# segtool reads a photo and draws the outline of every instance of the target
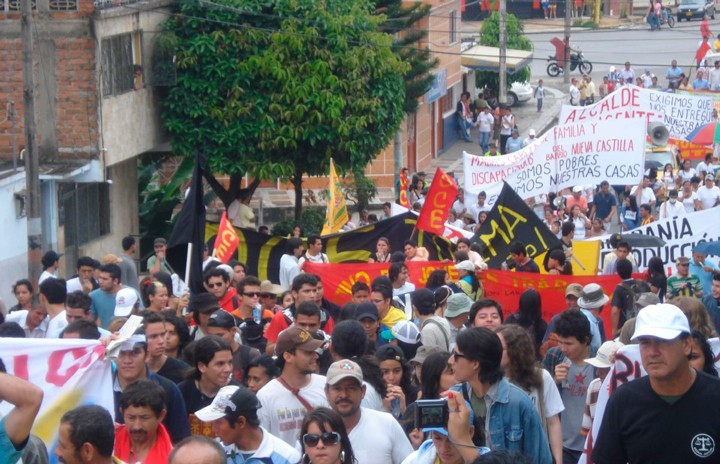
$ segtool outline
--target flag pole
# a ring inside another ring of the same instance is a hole
[[[189,242],[188,244],[186,261],[185,276],[185,281],[186,285],[189,285],[190,273],[191,264],[193,247],[193,243]]]

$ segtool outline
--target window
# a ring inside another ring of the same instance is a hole
[[[454,95],[454,87],[447,88],[447,93],[442,97],[440,102],[441,104],[441,114],[445,114],[452,111],[454,112],[455,108]]]
[[[62,185],[61,195],[62,207],[60,218],[65,227],[65,234],[66,246],[81,246],[110,232],[109,189],[107,183],[85,183],[81,184],[67,183]]]
[[[449,14],[449,44],[453,44],[458,42],[458,19],[456,10],[452,10]]]
[[[21,6],[22,0],[0,0],[0,11],[11,12],[17,12],[21,11]],[[37,11],[37,4],[36,0],[31,0],[31,7],[32,11]]]
[[[140,32],[135,32],[111,37],[102,40],[102,75],[103,97],[122,94],[138,88],[142,87],[142,75],[141,36]]]
[[[70,12],[77,11],[78,7],[78,0],[49,0],[49,9],[52,11]]]

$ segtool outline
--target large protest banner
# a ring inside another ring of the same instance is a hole
[[[667,270],[675,272],[675,260],[681,256],[692,257],[692,250],[697,244],[708,241],[720,241],[720,206],[709,209],[691,213],[685,216],[657,221],[645,226],[640,227],[629,232],[631,234],[644,234],[661,238],[666,242],[665,246],[652,248],[636,248],[632,252],[640,270],[644,270],[647,266],[648,261],[653,257],[657,256],[661,258]],[[600,237],[592,238],[587,240],[600,240],[602,244],[599,267],[606,255],[612,251],[609,241],[610,235],[605,235]]]
[[[699,126],[712,122],[713,98],[706,95],[683,93],[672,93],[664,92],[632,86],[623,86],[597,103],[583,107],[563,105],[558,120],[559,125],[602,120],[615,119],[623,120],[636,119],[645,120],[646,123],[658,121],[664,123],[672,139],[684,140],[687,135]]]
[[[114,408],[111,369],[111,362],[104,360],[105,346],[96,341],[73,339],[40,339],[0,338],[0,357],[5,365],[8,373],[29,381],[43,390],[44,396],[42,405],[34,423],[32,433],[38,436],[46,445],[51,456],[51,462],[58,462],[52,453],[56,442],[60,419],[64,413],[80,405],[87,404],[95,404],[105,407],[113,416]],[[0,414],[6,415],[13,406],[3,401],[0,405]]]
[[[510,258],[510,245],[516,241],[521,241],[525,246],[528,257],[533,258],[546,251],[561,246],[561,242],[507,183],[504,183],[497,202],[488,213],[487,218],[472,240],[483,244],[482,255],[490,268],[499,268],[501,264]]]
[[[417,220],[417,215],[407,213],[363,227],[348,231],[322,237],[324,251],[332,262],[337,263],[358,262],[367,263],[371,253],[375,251],[377,240],[381,237],[389,238],[391,251],[403,250],[403,241],[409,239]],[[235,228],[240,240],[235,257],[248,266],[247,274],[257,276],[262,280],[268,279],[274,282],[279,281],[279,262],[286,249],[287,238],[262,234],[254,230]],[[427,248],[431,259],[448,259],[452,257],[452,243],[444,237],[418,230],[415,236],[419,246]],[[205,232],[205,241],[212,246],[218,231],[218,223],[206,223]]]
[[[584,286],[590,283],[596,283],[602,286],[607,295],[611,295],[620,281],[619,276],[570,276],[550,275],[494,270],[486,270],[478,275],[482,282],[485,290],[485,296],[497,300],[502,306],[505,316],[517,312],[520,295],[528,288],[535,288],[541,295],[544,320],[549,321],[551,317],[567,308],[564,296],[565,288],[571,283],[575,282]],[[371,284],[372,280],[381,275],[387,275],[389,265],[381,263],[365,264],[328,264],[307,262],[306,271],[319,275],[323,281],[324,297],[339,305],[343,305],[351,300],[351,287],[356,281]],[[431,272],[437,269],[445,269],[453,282],[459,278],[451,262],[426,261],[428,262],[406,262],[409,273],[409,281],[415,284],[417,288],[423,288]],[[606,329],[611,330],[610,312],[609,307],[601,313]]]
[[[556,126],[532,144],[517,152],[501,156],[477,156],[467,153],[463,154],[464,174],[464,189],[469,198],[473,198],[481,191],[486,191],[490,207],[496,201],[505,180],[522,199],[579,185],[600,183],[603,179],[618,185],[632,184],[640,181],[644,168],[645,141],[647,124],[644,119],[638,119],[578,121]]]

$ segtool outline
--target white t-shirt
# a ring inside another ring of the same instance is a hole
[[[709,209],[713,207],[720,198],[720,188],[716,186],[709,188],[703,185],[698,188],[697,192],[697,196],[700,201],[702,205],[703,209]]]
[[[695,211],[695,201],[699,199],[696,192],[692,192],[690,197],[684,197],[682,193],[679,196],[679,198],[682,198],[682,203],[685,209],[686,213],[691,213]]]
[[[399,464],[412,453],[413,449],[401,426],[391,414],[372,410],[362,407],[360,422],[349,432],[349,438],[358,464]]]
[[[642,204],[648,204],[657,200],[651,187],[645,187],[642,191],[641,196],[641,200],[638,205],[638,208]],[[631,190],[630,195],[634,195],[637,189],[637,185]]]
[[[234,227],[243,228],[250,228],[254,226],[253,221],[252,221],[255,217],[254,213],[250,207],[236,199],[229,206],[227,210],[227,217],[232,223]]]
[[[585,239],[586,235],[585,221],[582,218],[578,217],[572,220],[573,224],[575,225],[575,229],[574,240],[581,240]]]
[[[462,212],[467,210],[467,208],[463,201],[462,203],[460,200],[456,200],[453,204],[452,208],[458,215],[464,213]]]
[[[659,219],[665,219],[684,216],[686,215],[686,209],[682,202],[676,201],[674,205],[668,201],[663,202],[659,209]]]
[[[565,408],[556,385],[550,373],[546,370],[542,368],[543,382],[543,396],[545,417],[549,418],[562,412]],[[540,414],[540,409],[538,405],[539,390],[534,389],[529,392],[526,392],[537,409]]]
[[[483,111],[478,115],[477,120],[479,129],[479,132],[491,132],[492,128],[494,124],[494,116],[490,113],[486,113]]]
[[[257,412],[262,426],[275,436],[292,446],[297,442],[302,423],[307,410],[297,397],[281,384],[278,379],[274,379],[257,392],[257,396],[262,406]],[[314,407],[322,406],[329,407],[324,390],[326,377],[311,373],[311,380],[306,386],[300,389],[299,394],[304,400]]]
[[[407,282],[398,288],[393,288],[393,296],[396,296],[415,291],[415,285],[409,282]]]
[[[678,176],[682,179],[683,183],[685,181],[690,181],[692,177],[696,175],[696,173],[695,169],[691,167],[686,173],[686,171],[682,169],[678,171]]]
[[[66,281],[66,289],[67,293],[70,293],[76,291],[83,291],[82,284],[80,281],[79,277],[75,277]]]
[[[473,218],[476,223],[477,223],[479,214],[484,211],[488,212],[492,209],[485,203],[483,206],[479,205],[476,201],[476,203],[472,205],[469,209],[469,211]]]
[[[61,333],[68,324],[66,317],[66,311],[64,310],[56,316],[49,320],[46,334],[46,338],[59,338]]]
[[[293,279],[301,272],[298,265],[299,261],[294,255],[288,254],[284,254],[281,258],[280,263],[279,278],[280,284],[284,289],[289,290],[291,289]]]
[[[382,398],[376,389],[370,384],[366,382],[362,382],[366,387],[366,392],[361,404],[362,407],[379,411],[383,411]]]
[[[57,276],[56,275],[51,273],[46,270],[44,270],[41,274],[38,281],[38,285],[48,278],[57,278]]]
[[[300,267],[307,261],[313,263],[329,263],[329,260],[326,254],[322,253],[313,256],[307,253],[305,253],[299,258],[298,265]]]

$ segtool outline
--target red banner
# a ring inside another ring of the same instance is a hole
[[[227,218],[226,212],[223,212],[219,226],[214,246],[215,256],[218,259],[223,263],[226,263],[233,258],[235,251],[238,247],[239,243],[239,238],[232,225]]]
[[[458,188],[453,179],[438,167],[436,172],[417,221],[416,228],[421,230],[439,235],[443,235],[449,211],[458,193]]]
[[[619,276],[566,276],[528,273],[518,273],[510,271],[486,270],[479,275],[484,287],[486,297],[497,300],[501,304],[505,316],[517,312],[520,295],[528,288],[535,288],[541,295],[543,311],[543,319],[549,322],[552,317],[567,308],[564,297],[565,288],[571,283],[577,283],[584,286],[590,283],[595,283],[601,286],[609,297],[620,282]],[[339,306],[351,301],[351,288],[354,283],[360,281],[370,284],[378,276],[387,274],[389,265],[381,263],[368,264],[364,263],[332,264],[306,263],[304,271],[316,274],[322,279],[325,297]],[[457,280],[457,274],[451,262],[427,261],[429,262],[406,262],[409,272],[409,281],[415,284],[417,288],[423,288],[431,272],[437,269],[446,269],[453,281]],[[612,338],[611,310],[609,302],[601,313],[607,337]]]
[[[404,207],[410,209],[411,207],[407,196],[408,188],[408,180],[407,176],[404,171],[400,173],[399,191],[399,204]]]
[[[668,143],[670,143],[676,146],[681,156],[682,160],[688,159],[693,160],[703,160],[706,154],[713,151],[712,147],[708,147],[701,145],[695,144],[685,140],[675,139],[671,138]]]

